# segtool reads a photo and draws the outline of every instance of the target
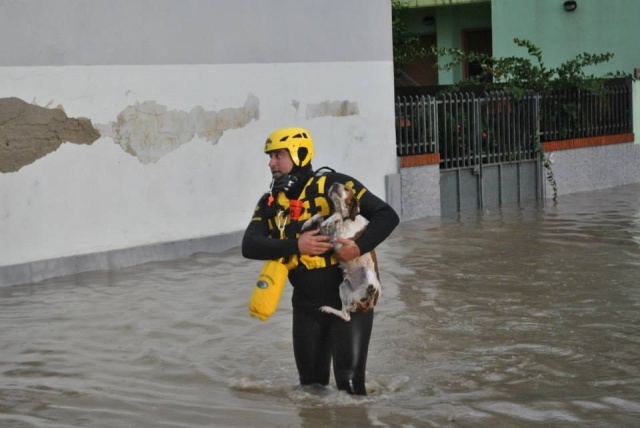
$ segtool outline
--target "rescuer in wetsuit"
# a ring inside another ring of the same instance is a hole
[[[399,222],[398,215],[388,204],[370,192],[354,178],[331,170],[314,172],[310,162],[314,154],[312,138],[308,131],[302,128],[282,128],[273,132],[266,141],[264,150],[269,156],[269,165],[273,178],[271,190],[260,199],[242,240],[242,255],[250,259],[267,260],[283,258],[290,268],[288,278],[293,287],[293,345],[295,359],[301,385],[328,385],[332,360],[337,388],[351,394],[366,395],[365,382],[366,362],[373,321],[373,311],[351,314],[351,321],[347,322],[333,315],[323,313],[318,309],[325,304],[340,309],[339,286],[344,278],[338,260],[349,261],[372,250],[390,234]],[[365,233],[355,240],[339,239],[343,247],[334,250],[328,237],[319,235],[317,230],[300,233],[301,224],[316,213],[329,214],[329,202],[324,192],[336,181],[353,187],[360,204],[360,212],[369,222]],[[302,212],[293,213],[292,199],[302,202]]]

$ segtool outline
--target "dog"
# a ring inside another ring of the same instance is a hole
[[[326,313],[335,315],[348,322],[351,318],[350,312],[366,312],[373,309],[381,295],[381,287],[375,251],[371,251],[348,262],[339,261],[344,273],[344,279],[338,289],[343,307],[339,310],[329,306],[323,306],[319,309]],[[339,248],[338,238],[356,239],[366,228],[368,221],[359,212],[359,204],[352,188],[340,183],[333,183],[328,190],[328,196],[332,206],[332,210],[327,219],[317,213],[303,224],[302,231],[320,229],[320,234],[329,236],[335,248]]]

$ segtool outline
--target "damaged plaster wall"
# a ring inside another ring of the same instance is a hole
[[[36,138],[21,141],[33,154],[24,158],[12,143],[0,153],[8,167],[0,176],[0,286],[4,267],[25,266],[23,272],[42,279],[55,272],[56,261],[66,257],[73,269],[73,258],[113,251],[181,242],[238,233],[246,227],[259,196],[269,188],[270,175],[262,145],[268,133],[282,126],[304,126],[312,133],[316,150],[313,167],[329,166],[359,178],[373,193],[385,197],[385,176],[397,172],[393,122],[393,81],[390,33],[380,31],[391,19],[387,0],[305,2],[248,0],[242,4],[218,0],[94,0],[90,6],[80,0],[21,1],[0,5],[0,82],[0,99],[8,100],[11,141],[18,139],[17,105],[23,105],[26,119],[39,110],[47,119]],[[247,33],[231,16],[256,25],[287,13],[292,24],[261,39]],[[147,261],[130,252],[132,260],[121,260],[120,266]],[[356,12],[364,17],[359,25],[345,25]],[[326,40],[326,35],[342,41],[339,45]]]
[[[55,108],[51,109],[30,104],[20,99],[14,97],[10,98],[0,98],[0,173],[14,172],[44,156],[58,149],[62,143],[67,142],[78,144],[90,144],[97,140],[100,136],[99,132],[93,127],[91,121],[86,118],[69,118],[61,108]]]
[[[126,108],[119,113],[116,121],[93,126],[89,118],[68,118],[60,105],[52,109],[31,104],[17,98],[0,99],[0,173],[15,172],[56,150],[62,143],[91,144],[101,136],[112,138],[123,150],[145,164],[155,162],[168,153],[191,141],[195,137],[200,137],[215,145],[226,130],[243,128],[251,122],[259,119],[259,99],[250,93],[243,106],[236,108],[225,108],[218,111],[208,111],[198,105],[189,111],[170,110],[154,101],[139,102]],[[306,119],[353,116],[359,114],[358,102],[325,100],[319,103],[313,103],[306,106]],[[292,104],[297,110],[301,102],[294,100]]]
[[[154,101],[139,102],[126,108],[118,114],[117,120],[104,125],[98,124],[94,127],[88,118],[68,118],[60,105],[52,109],[31,104],[17,98],[0,99],[0,173],[13,172],[56,150],[62,143],[91,144],[101,136],[112,138],[123,150],[143,163],[156,162],[166,154],[189,142],[197,136],[215,145],[225,131],[244,127],[251,122],[259,119],[259,99],[251,93],[242,107],[223,109],[219,111],[207,111],[199,105],[188,112],[168,109]],[[327,101],[306,105],[306,119],[323,117],[343,117],[360,114],[356,101]],[[292,101],[295,108],[299,108],[300,101]]]
[[[311,119],[321,117],[342,117],[356,115],[360,114],[357,102],[351,102],[347,100],[339,101],[333,101],[327,100],[322,102],[308,105],[306,109],[306,118]]]
[[[242,128],[251,122],[259,119],[259,101],[255,95],[250,94],[243,107],[235,108],[225,108],[219,111],[206,111],[202,106],[196,106],[188,112],[172,110],[168,111],[166,106],[161,105],[154,101],[146,101],[129,106],[118,115],[117,121],[100,127],[102,135],[110,137],[128,153],[136,157],[143,163],[157,162],[161,157],[192,140],[196,136],[202,138],[215,145],[224,132],[230,129]]]
[[[11,91],[22,100],[40,100],[41,106],[62,106],[70,118],[88,118],[101,136],[91,144],[62,143],[57,149],[14,172],[0,174],[0,234],[11,246],[0,246],[0,266],[139,246],[236,232],[245,228],[258,197],[268,189],[270,178],[263,146],[265,137],[277,127],[296,125],[306,127],[313,134],[316,151],[313,167],[329,166],[359,178],[375,194],[385,197],[385,175],[395,170],[394,128],[380,117],[387,109],[369,86],[391,81],[382,62],[379,73],[371,73],[372,63],[356,63],[346,67],[341,63],[282,65],[199,65],[186,67],[146,66],[53,68],[35,73],[32,68],[0,68],[0,95]],[[266,82],[244,93],[234,90],[256,74]],[[118,85],[92,95],[95,81],[111,82],[116,74]],[[149,147],[137,144],[135,134],[149,133]],[[369,73],[366,89],[352,85],[363,73]],[[383,98],[392,106],[392,86]],[[216,83],[226,79],[228,83],[223,89]],[[21,81],[22,87],[16,92],[14,81]],[[154,74],[154,85],[150,85],[148,75]],[[314,118],[307,118],[307,111],[314,111]]]
[[[192,140],[195,136],[203,138],[215,145],[225,131],[246,126],[249,122],[259,119],[259,100],[250,93],[243,107],[235,108],[226,108],[219,111],[207,111],[200,106],[195,106],[190,112],[170,110],[154,101],[144,101],[125,108],[117,117],[117,121],[104,125],[97,124],[93,126],[89,118],[68,118],[61,107],[51,109],[27,103],[17,98],[0,99],[0,173],[14,172],[57,150],[62,143],[91,144],[101,136],[110,137],[128,153],[143,163],[157,162],[161,157]]]

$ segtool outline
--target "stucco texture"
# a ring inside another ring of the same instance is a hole
[[[14,172],[44,156],[58,149],[62,143],[67,142],[78,144],[90,144],[97,140],[100,136],[99,132],[93,127],[91,121],[86,118],[69,118],[61,108],[47,108],[33,105],[15,97],[13,98],[0,98],[0,173]]]

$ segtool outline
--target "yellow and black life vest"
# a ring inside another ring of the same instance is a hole
[[[268,226],[272,237],[283,239],[297,239],[300,235],[300,231],[304,222],[314,215],[318,213],[323,216],[328,216],[330,212],[330,208],[328,200],[325,195],[325,191],[326,173],[321,173],[309,179],[298,198],[302,203],[303,210],[297,220],[290,219],[290,203],[284,192],[280,191],[272,203],[276,204],[275,216],[268,218]],[[285,261],[290,270],[301,264],[308,269],[316,269],[339,264],[337,259],[332,253],[320,256],[300,255],[295,255]]]

